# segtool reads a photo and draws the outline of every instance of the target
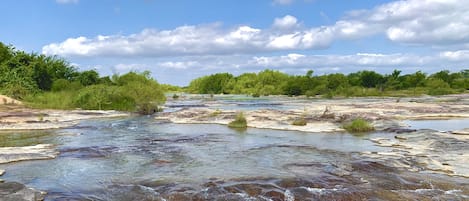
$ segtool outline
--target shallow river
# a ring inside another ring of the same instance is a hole
[[[57,145],[60,154],[56,159],[18,162],[0,165],[0,169],[6,169],[6,174],[1,178],[10,181],[17,181],[38,189],[49,192],[45,200],[305,200],[429,200],[433,199],[448,200],[469,200],[469,179],[462,177],[454,177],[432,172],[415,172],[394,168],[361,154],[363,152],[389,152],[393,148],[376,146],[369,138],[391,137],[397,134],[387,133],[374,133],[362,135],[353,135],[345,133],[329,133],[325,134],[250,128],[244,131],[232,130],[223,125],[201,124],[176,124],[159,122],[150,117],[133,117],[129,118],[106,119],[85,121],[72,128],[49,131],[16,132],[2,134],[1,146],[21,146],[48,143]],[[407,123],[416,128],[428,127],[433,122],[422,122],[408,121]],[[455,125],[462,124],[456,121]]]

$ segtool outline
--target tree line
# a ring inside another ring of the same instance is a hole
[[[469,89],[469,70],[463,70],[459,72],[452,72],[445,70],[429,75],[420,71],[410,74],[403,75],[400,70],[395,70],[390,74],[382,74],[372,71],[365,70],[347,74],[337,73],[322,75],[314,75],[312,70],[308,71],[305,75],[290,75],[274,70],[267,69],[257,73],[245,73],[238,76],[234,76],[229,73],[218,73],[205,76],[192,80],[186,90],[191,93],[210,94],[247,94],[255,96],[266,95],[282,95],[297,96],[301,95],[312,96],[323,96],[328,97],[341,96],[345,97],[354,96],[383,96],[388,95],[392,96],[415,95],[425,94],[434,95],[440,95],[464,92]]]
[[[150,76],[150,72],[131,72],[121,75],[117,75],[100,77],[99,73],[93,70],[79,72],[76,68],[63,59],[53,56],[48,56],[16,50],[14,47],[5,45],[0,42],[0,93],[21,100],[34,107],[45,108],[71,109],[75,108],[90,109],[112,109],[128,111],[136,111],[146,114],[152,113],[158,110],[158,105],[164,103],[165,97],[162,88],[159,83]]]

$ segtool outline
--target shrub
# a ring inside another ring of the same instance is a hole
[[[136,109],[136,104],[134,99],[128,95],[122,92],[119,87],[113,86],[108,86],[99,84],[101,85],[93,85],[86,87],[79,91],[78,96],[75,98],[74,103],[76,106],[85,109],[91,109],[106,110],[110,109],[128,111],[132,111]]]
[[[357,119],[355,119],[349,123],[348,123],[343,126],[344,129],[351,133],[356,133],[373,131],[374,129],[374,127],[367,121],[363,119],[359,118]]]
[[[236,117],[234,121],[230,122],[228,125],[228,127],[233,128],[247,128],[247,121],[242,112],[239,112]]]

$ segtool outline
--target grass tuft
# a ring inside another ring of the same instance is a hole
[[[355,119],[349,123],[348,123],[344,125],[343,126],[344,129],[351,133],[357,133],[373,131],[374,129],[374,127],[367,121],[363,119],[359,118],[357,119]]]
[[[299,117],[301,118],[295,119],[292,123],[292,125],[299,126],[306,126],[307,124],[307,122],[304,117]]]
[[[247,128],[247,121],[242,112],[239,112],[236,117],[234,121],[230,122],[228,125],[228,127],[233,128]]]

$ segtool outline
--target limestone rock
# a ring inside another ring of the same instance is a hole
[[[48,144],[39,144],[37,145],[32,146],[16,147],[1,147],[0,150],[0,164],[5,163],[20,161],[27,160],[50,159],[54,159],[59,153],[55,148],[54,145]]]

